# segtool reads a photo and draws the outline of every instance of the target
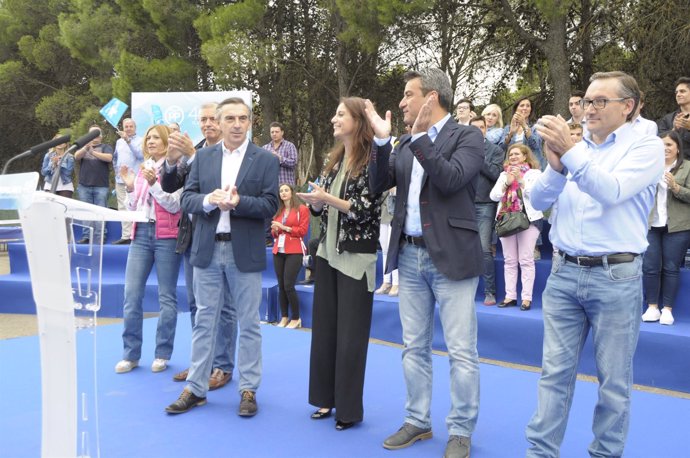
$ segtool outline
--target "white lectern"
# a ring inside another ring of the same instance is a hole
[[[42,384],[42,457],[56,457],[99,456],[95,377],[95,327],[89,332],[93,341],[93,385],[85,376],[87,388],[78,390],[77,375],[77,335],[75,328],[92,327],[95,323],[95,315],[100,307],[101,255],[103,240],[95,241],[92,236],[90,245],[75,245],[74,227],[81,225],[76,221],[90,221],[103,226],[106,221],[144,221],[143,212],[120,212],[37,190],[38,174],[34,172],[0,176],[0,209],[17,209],[19,213],[26,247],[34,300],[36,304],[40,344]],[[93,231],[92,227],[84,226],[88,231]]]

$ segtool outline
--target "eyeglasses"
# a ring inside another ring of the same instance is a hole
[[[608,99],[604,98],[590,99],[586,99],[582,98],[579,102],[580,107],[584,110],[589,107],[590,103],[597,110],[604,109],[609,102],[618,102],[623,101],[629,98],[618,98]]]

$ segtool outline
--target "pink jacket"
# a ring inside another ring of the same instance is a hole
[[[181,211],[174,213],[170,213],[164,208],[153,198],[154,211],[156,219],[155,228],[156,239],[176,239],[178,234],[179,226],[179,221],[181,217]],[[148,193],[150,186],[140,173],[138,173],[135,182],[135,186],[136,202],[140,202],[143,196]],[[131,238],[134,239],[136,232],[136,221],[133,225]],[[160,183],[160,174],[156,179]]]

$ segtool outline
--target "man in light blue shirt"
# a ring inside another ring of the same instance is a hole
[[[134,173],[137,173],[140,165],[143,161],[142,138],[136,132],[136,124],[134,120],[130,118],[125,118],[122,123],[123,131],[116,131],[120,137],[117,141],[115,147],[115,153],[113,157],[114,171],[116,186],[116,193],[119,211],[126,211],[125,201],[127,193],[125,185],[120,175],[120,167],[125,166]],[[112,244],[129,244],[131,237],[132,222],[121,222],[122,228],[121,238]]]
[[[664,147],[657,137],[640,135],[630,126],[641,95],[635,79],[622,72],[595,73],[581,103],[585,113],[587,132],[582,142],[575,144],[571,141],[567,123],[560,117],[545,116],[537,128],[545,142],[545,154],[549,165],[531,192],[532,206],[544,211],[557,201],[558,211],[550,235],[552,243],[561,250],[553,260],[552,270],[543,294],[544,335],[542,373],[539,384],[537,409],[527,428],[527,438],[531,445],[526,457],[558,457],[573,398],[579,355],[591,328],[600,388],[592,428],[595,436],[588,450],[592,457],[622,456],[627,434],[632,383],[632,361],[638,338],[642,303],[642,256],[647,246],[647,219],[654,202],[655,188],[664,170]]]

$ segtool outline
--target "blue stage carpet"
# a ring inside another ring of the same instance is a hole
[[[307,402],[310,332],[263,326],[263,384],[258,392],[259,412],[255,418],[245,419],[236,415],[239,398],[235,379],[223,389],[209,393],[207,405],[178,416],[167,416],[162,409],[179,396],[184,384],[172,382],[171,375],[187,366],[190,347],[189,316],[181,313],[178,322],[177,345],[169,370],[158,374],[150,372],[156,319],[145,320],[145,342],[141,367],[128,374],[116,375],[112,369],[121,356],[121,324],[98,328],[101,457],[118,457],[424,457],[442,456],[447,436],[444,420],[449,405],[447,357],[434,356],[435,379],[433,409],[434,438],[400,451],[387,451],[380,446],[384,438],[397,430],[403,421],[405,394],[401,365],[401,348],[370,344],[365,392],[365,422],[349,430],[337,433],[332,419],[313,421],[308,418],[313,409]],[[0,456],[15,458],[40,456],[40,368],[37,336],[0,341]],[[524,456],[527,443],[524,438],[524,428],[535,407],[538,373],[481,364],[481,406],[477,429],[473,437],[472,458]],[[687,457],[687,421],[690,416],[690,400],[635,391],[633,398],[632,417],[625,457]],[[591,440],[591,420],[598,385],[579,381],[561,457],[583,457]]]

